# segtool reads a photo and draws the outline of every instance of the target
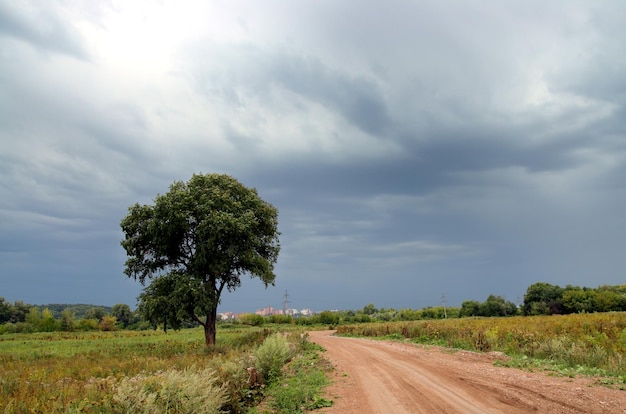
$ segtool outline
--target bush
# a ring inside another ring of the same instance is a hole
[[[99,324],[100,330],[105,331],[113,331],[117,329],[116,325],[117,321],[116,317],[114,316],[104,316]]]
[[[335,313],[328,311],[324,311],[319,314],[319,320],[321,324],[335,325],[339,323],[339,317],[340,316]]]
[[[99,328],[99,321],[96,319],[80,319],[75,327],[76,327],[77,330],[82,331],[89,331],[98,330]]]
[[[264,381],[270,383],[280,376],[281,369],[284,365],[292,356],[293,352],[287,339],[279,332],[268,337],[257,349],[254,353],[255,359],[255,367],[262,377]]]
[[[254,314],[245,314],[238,317],[241,323],[245,325],[256,326],[260,326],[264,324],[265,323],[265,319],[260,315]]]
[[[123,379],[117,388],[112,400],[113,412],[151,414],[166,413],[219,413],[222,407],[226,402],[225,390],[216,384],[216,379],[213,372],[209,370],[201,370],[187,369],[183,371],[171,370],[150,375],[140,375],[130,378]]]

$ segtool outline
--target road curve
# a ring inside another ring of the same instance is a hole
[[[464,351],[457,352],[434,347],[426,348],[404,343],[332,336],[332,331],[309,332],[311,340],[325,348],[325,355],[335,367],[334,385],[329,388],[329,397],[335,401],[334,407],[318,411],[323,413],[360,414],[383,413],[403,414],[408,413],[504,413],[511,414],[535,412],[540,413],[626,413],[626,392],[598,386],[590,386],[590,379],[553,378],[541,372],[536,373],[494,366],[492,361],[503,356],[495,354],[481,354]]]

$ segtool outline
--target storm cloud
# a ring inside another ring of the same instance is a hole
[[[32,303],[134,304],[141,287],[124,276],[119,222],[133,202],[148,203],[176,180],[188,180],[195,171],[232,174],[278,208],[282,249],[277,268],[276,286],[265,290],[257,280],[244,281],[242,288],[224,296],[220,311],[250,311],[265,306],[280,307],[286,289],[293,307],[318,309],[358,309],[371,302],[380,307],[415,308],[438,305],[443,294],[450,306],[496,294],[517,302],[534,282],[591,286],[623,283],[626,236],[626,56],[626,7],[617,1],[595,2],[374,2],[201,2],[81,3],[29,1],[0,6],[0,273],[0,297]]]

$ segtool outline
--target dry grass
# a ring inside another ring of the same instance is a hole
[[[251,363],[244,357],[263,341],[270,331],[257,328],[242,327],[237,329],[219,330],[216,347],[210,351],[205,347],[202,329],[189,329],[165,334],[158,331],[131,331],[68,333],[12,334],[0,336],[0,411],[5,414],[38,412],[47,413],[79,412],[94,413],[111,412],[111,398],[129,378],[157,378],[164,373],[184,372],[192,367],[199,371],[210,369],[219,386],[229,383],[245,385],[245,367]],[[225,386],[224,391],[232,400],[245,398],[240,388]],[[230,412],[238,412],[243,401],[232,401],[226,405]]]
[[[469,318],[427,321],[381,323],[362,325],[342,326],[338,328],[340,334],[381,337],[386,336],[406,338],[416,342],[433,343],[450,347],[480,351],[500,351],[512,355],[523,356],[550,360],[573,367],[580,366],[601,369],[613,375],[626,376],[626,312],[610,312],[589,314],[496,318]]]

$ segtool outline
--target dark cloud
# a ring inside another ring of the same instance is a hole
[[[283,247],[277,268],[277,287],[264,290],[253,280],[223,298],[222,309],[246,312],[265,305],[280,307],[286,289],[295,308],[358,308],[370,303],[386,307],[418,307],[439,305],[443,293],[452,307],[467,299],[484,300],[491,292],[515,301],[536,281],[590,286],[623,283],[623,253],[626,162],[624,80],[622,6],[616,3],[569,4],[435,2],[345,5],[312,1],[272,8],[251,3],[244,10],[233,3],[220,4],[209,13],[196,8],[177,26],[178,4],[163,2],[134,10],[132,4],[72,11],[63,4],[0,6],[0,36],[3,41],[0,102],[0,274],[5,298],[33,302],[133,303],[140,287],[122,274],[124,260],[119,222],[133,202],[148,203],[176,180],[187,180],[195,171],[233,174],[279,208]],[[114,30],[134,26],[142,28],[141,36]],[[47,53],[59,53],[79,59],[50,59]],[[156,24],[161,16],[168,16],[166,33]],[[151,36],[159,40],[158,54],[153,44],[140,42]],[[128,50],[130,44],[147,50]]]

